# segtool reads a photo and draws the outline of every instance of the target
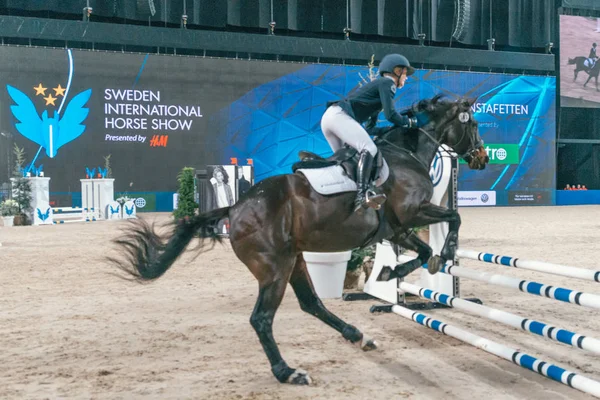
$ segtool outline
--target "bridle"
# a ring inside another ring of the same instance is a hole
[[[434,137],[427,131],[420,127],[418,128],[420,132],[424,134],[431,140],[439,146],[446,153],[452,158],[461,158],[467,162],[476,156],[479,150],[478,149],[484,145],[484,141],[480,138],[477,140],[475,139],[475,135],[467,135],[467,130],[466,123],[469,121],[470,117],[466,112],[461,112],[455,117],[460,119],[462,115],[466,115],[468,119],[463,122],[461,119],[461,123],[465,126],[462,131],[462,135],[460,139],[456,143],[451,146],[453,149],[461,143],[465,138],[466,135],[470,142],[470,146],[465,153],[460,154],[453,152],[448,151],[441,143],[444,139],[446,134],[445,132],[438,140]]]
[[[470,142],[470,146],[465,153],[459,154],[453,151],[447,150],[445,146],[441,146],[446,134],[445,132],[438,140],[428,132],[419,126],[417,129],[433,142],[437,144],[439,148],[450,156],[452,159],[461,158],[468,163],[477,155],[478,149],[484,145],[484,142],[481,138],[477,140],[475,139],[475,135],[467,135],[467,130],[466,124],[468,119],[460,123],[466,126],[464,126],[461,138],[452,147],[452,149],[460,144],[465,138],[466,135]],[[381,141],[386,143],[397,150],[406,153],[415,160],[423,167],[425,171],[429,171],[430,166],[425,165],[422,161],[418,159],[412,151],[401,147],[386,139],[387,135],[391,130],[386,133],[378,137],[376,141]],[[466,118],[461,116],[463,113],[470,117],[466,112],[460,112],[455,118]],[[426,120],[425,124],[429,123],[427,117]],[[453,121],[454,117],[452,120],[448,121],[449,122]]]

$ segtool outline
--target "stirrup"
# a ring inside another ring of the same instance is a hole
[[[370,189],[365,192],[363,199],[362,197],[359,202],[355,200],[354,211],[356,212],[360,210],[364,210],[370,208],[377,210],[381,209],[381,205],[385,202],[387,198],[385,194],[381,194],[377,193]]]
[[[387,198],[385,194],[383,193],[377,193],[370,189],[366,191],[365,198],[366,199],[365,203],[368,207],[373,208],[378,211],[385,202]]]

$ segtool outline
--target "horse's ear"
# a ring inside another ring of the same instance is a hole
[[[469,108],[473,106],[473,104],[475,104],[478,98],[476,97],[470,97],[472,98],[467,98],[463,100],[463,104],[464,106]]]

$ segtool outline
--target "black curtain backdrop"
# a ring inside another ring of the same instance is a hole
[[[348,21],[353,34],[379,36],[383,38],[416,40],[419,33],[425,33],[428,41],[449,42],[457,20],[457,4],[468,4],[470,12],[465,22],[465,32],[459,41],[465,45],[486,46],[490,33],[496,40],[496,45],[527,48],[543,48],[548,41],[558,42],[556,18],[557,7],[562,5],[561,0],[70,0],[0,0],[0,12],[6,14],[43,16],[53,18],[81,18],[83,9],[88,3],[93,9],[92,20],[128,23],[150,23],[154,25],[180,26],[181,14],[187,14],[188,28],[247,29],[257,29],[266,30],[270,21],[274,20],[278,31],[287,33],[320,34],[341,34]]]

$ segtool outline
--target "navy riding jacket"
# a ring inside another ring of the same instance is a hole
[[[387,120],[397,126],[406,126],[410,124],[408,117],[400,114],[396,110],[393,104],[393,99],[395,95],[397,87],[392,79],[388,77],[380,77],[357,89],[341,100],[327,103],[328,107],[333,104],[337,104],[350,116],[360,123],[368,121],[367,130],[376,125],[378,115],[382,109]]]

